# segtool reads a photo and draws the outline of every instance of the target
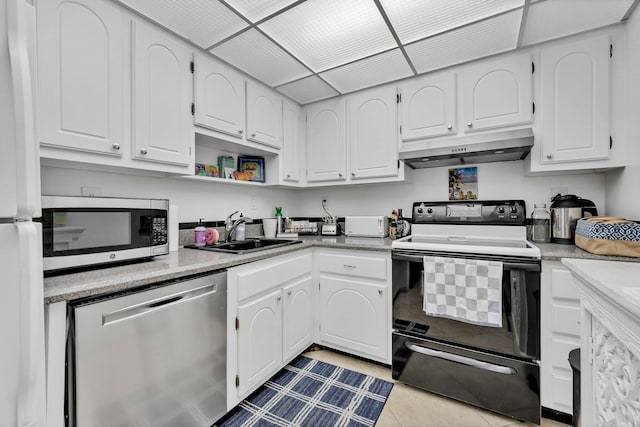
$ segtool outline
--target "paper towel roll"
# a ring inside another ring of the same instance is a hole
[[[169,227],[168,231],[169,235],[169,251],[172,252],[177,251],[179,247],[179,240],[178,209],[178,205],[169,205],[169,217],[168,219]]]

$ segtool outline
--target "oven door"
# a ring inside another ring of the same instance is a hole
[[[520,257],[501,257],[472,254],[428,253],[424,251],[394,250],[392,256],[393,290],[393,326],[395,330],[417,338],[424,338],[493,353],[529,360],[540,360],[540,260]],[[499,261],[503,262],[502,289],[502,328],[481,326],[451,319],[429,316],[423,311],[423,300],[424,296],[422,279],[423,259],[424,255],[430,255],[470,259],[479,259]]]

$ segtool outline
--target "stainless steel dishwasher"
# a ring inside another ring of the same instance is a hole
[[[69,425],[81,427],[92,426],[210,426],[226,412],[226,271],[162,284],[140,291],[121,294],[95,300],[86,300],[72,305],[68,352],[67,412]]]

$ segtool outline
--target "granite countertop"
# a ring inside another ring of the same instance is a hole
[[[614,262],[602,260],[566,259],[562,262],[571,272],[585,282],[596,292],[604,298],[608,298],[627,311],[635,317],[639,316],[640,308],[640,263],[636,262]]]
[[[388,238],[360,238],[340,236],[299,236],[303,243],[240,255],[214,252],[183,248],[164,256],[159,256],[148,261],[48,277],[44,278],[44,297],[46,303],[75,299],[112,293],[196,274],[210,272],[312,247],[321,247],[341,249],[383,251],[390,252],[392,240]],[[594,255],[571,245],[549,244],[536,244],[540,249],[543,260],[559,260],[563,258],[577,258],[593,260],[624,261],[640,263],[640,258],[632,258]]]
[[[288,246],[239,255],[183,248],[165,255],[156,257],[149,261],[53,276],[44,278],[44,297],[45,303],[71,300],[116,292],[201,273],[210,272],[312,247],[382,251],[390,252],[392,240],[385,238],[353,238],[341,236],[332,237],[324,236],[299,236],[302,243]]]

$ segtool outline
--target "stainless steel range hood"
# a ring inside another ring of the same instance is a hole
[[[534,142],[532,128],[503,131],[436,140],[404,143],[398,157],[413,169],[445,166],[457,166],[469,164],[519,160],[526,158]]]

